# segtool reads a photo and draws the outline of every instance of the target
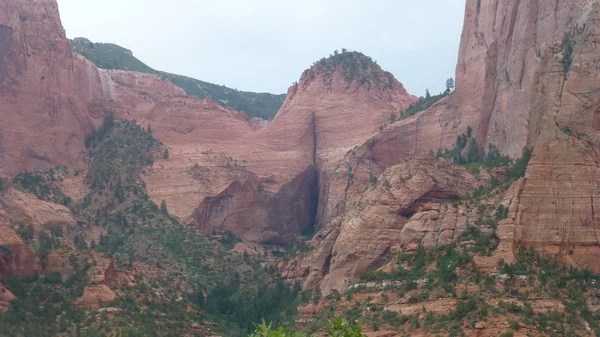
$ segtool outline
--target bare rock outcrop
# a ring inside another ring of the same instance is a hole
[[[14,276],[25,276],[39,274],[43,271],[40,259],[36,255],[33,249],[23,241],[21,237],[11,228],[11,222],[6,212],[0,207],[0,282]]]
[[[56,1],[1,1],[0,6],[0,175],[10,175],[24,169],[45,168],[68,164],[76,157],[83,146],[86,133],[93,130],[93,123],[86,113],[86,101],[82,98],[74,70],[71,48],[61,25]]]
[[[568,1],[468,0],[456,74],[456,91],[427,110],[388,126],[392,115],[400,116],[417,98],[408,94],[401,84],[369,59],[358,53],[341,53],[315,63],[288,92],[287,99],[275,119],[265,127],[248,119],[247,115],[206,100],[187,97],[181,89],[155,75],[99,69],[81,56],[73,55],[60,22],[56,1],[0,1],[0,177],[24,170],[72,163],[84,148],[84,139],[110,110],[120,118],[134,119],[147,127],[169,148],[169,160],[159,161],[143,175],[153,201],[166,201],[170,212],[205,232],[230,230],[248,242],[285,243],[300,232],[318,223],[322,229],[314,241],[315,252],[290,273],[306,280],[305,286],[339,289],[391,249],[413,249],[418,243],[431,246],[454,239],[468,218],[443,202],[459,198],[479,183],[467,173],[437,161],[411,158],[453,147],[457,136],[472,127],[480,152],[488,151],[491,146],[514,159],[527,147],[535,148],[526,177],[509,191],[511,213],[499,227],[503,252],[530,245],[560,257],[567,264],[600,270],[600,243],[597,236],[600,182],[600,96],[597,64],[600,9],[596,0]],[[39,273],[39,260],[10,227],[11,220],[42,225],[56,220],[71,224],[72,216],[63,210],[10,191],[2,200],[7,225],[1,227],[0,244],[11,248],[1,259],[0,275]]]
[[[64,281],[75,274],[85,272],[84,276],[88,284],[84,289],[83,295],[75,301],[75,305],[91,309],[96,309],[105,304],[114,302],[117,297],[113,289],[135,286],[136,282],[136,273],[117,269],[112,259],[100,253],[92,251],[53,251],[47,258],[47,264],[45,272],[59,272]]]
[[[541,250],[558,256],[566,263],[599,271],[600,246],[596,234],[600,221],[597,216],[600,171],[598,163],[598,152],[600,131],[598,113],[600,97],[596,89],[598,85],[597,56],[598,48],[594,42],[600,34],[599,17],[599,5],[596,1],[558,2],[487,1],[478,6],[476,0],[467,2],[465,22],[457,71],[457,89],[453,96],[462,112],[470,115],[469,111],[480,111],[476,132],[480,144],[494,144],[503,152],[513,157],[518,157],[522,148],[529,146],[535,147],[519,199],[519,214],[513,221],[515,247],[532,245]]]
[[[15,189],[11,189],[0,197],[0,203],[7,212],[13,224],[33,225],[36,230],[45,225],[59,226],[63,227],[75,224],[75,219],[70,209],[64,206],[54,203],[41,200],[32,194],[23,192]]]
[[[11,306],[10,302],[16,299],[16,297],[7,289],[0,283],[0,314],[5,313],[9,310]]]
[[[116,294],[107,286],[103,284],[96,285],[92,285],[84,287],[84,293],[80,298],[75,301],[75,305],[80,307],[84,307],[90,309],[97,309],[104,304],[108,304],[114,302],[116,299]]]
[[[337,179],[345,180],[345,197],[334,207],[338,211],[330,222],[318,233],[311,243],[313,250],[309,256],[291,262],[285,269],[288,278],[303,280],[305,289],[313,289],[319,286],[323,294],[333,290],[344,291],[353,283],[362,272],[379,264],[388,253],[415,249],[420,244],[430,248],[437,245],[451,242],[465,230],[469,219],[464,210],[450,206],[448,202],[464,197],[481,183],[469,172],[434,158],[405,159],[386,170],[376,178],[368,178],[368,162],[359,160],[352,171],[355,175],[351,181],[346,172],[339,174]],[[343,184],[337,181],[334,185]]]

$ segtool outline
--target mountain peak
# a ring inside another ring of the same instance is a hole
[[[367,85],[369,89],[373,89],[392,88],[397,81],[392,74],[382,69],[372,58],[357,51],[349,51],[343,48],[341,52],[336,51],[327,58],[324,57],[313,64],[311,68],[307,70],[303,76],[301,81],[309,81],[318,77],[322,78],[329,87],[332,87],[333,78],[337,75],[341,76],[349,85],[356,82],[360,85]]]

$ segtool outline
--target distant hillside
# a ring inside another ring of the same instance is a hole
[[[179,75],[164,72],[153,69],[135,57],[132,51],[114,44],[106,43],[94,43],[85,38],[75,38],[71,42],[74,52],[85,57],[102,69],[115,69],[156,74],[170,81],[181,88],[190,96],[196,96],[202,99],[208,97],[222,105],[232,107],[240,111],[246,111],[250,117],[257,117],[265,119],[271,119],[275,116],[285,99],[285,94],[277,95],[266,93],[245,92]]]

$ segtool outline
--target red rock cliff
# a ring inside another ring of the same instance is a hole
[[[12,174],[24,169],[49,167],[69,163],[83,147],[85,134],[93,129],[93,125],[86,113],[86,102],[79,96],[71,49],[61,24],[56,1],[27,1],[7,0],[0,2],[0,174]]]
[[[244,163],[248,170],[256,174],[257,178],[247,179],[231,185],[216,198],[205,199],[193,216],[195,224],[206,231],[219,230],[230,230],[252,241],[265,241],[285,242],[301,232],[313,226],[319,198],[327,195],[328,189],[325,184],[334,173],[337,163],[353,148],[378,131],[382,125],[388,123],[392,114],[398,115],[416,101],[391,74],[385,72],[369,58],[359,53],[345,52],[320,61],[302,75],[300,82],[289,89],[287,98],[275,119],[264,129],[248,134],[236,142],[234,148],[224,153],[235,153],[234,158]]]
[[[539,249],[558,256],[568,264],[600,271],[600,245],[597,234],[600,220],[597,214],[600,185],[599,145],[600,133],[600,84],[597,63],[600,14],[597,1],[486,1],[468,0],[456,74],[456,91],[428,110],[395,124],[369,139],[352,154],[367,164],[361,175],[378,177],[386,170],[396,169],[403,158],[421,156],[430,151],[452,147],[457,136],[472,126],[481,151],[493,144],[503,153],[515,158],[520,157],[524,147],[535,147],[525,178],[511,192],[513,201],[510,226],[505,226],[503,236],[514,240],[515,247],[534,245]],[[322,278],[321,290],[344,289],[343,280],[355,278],[365,265],[376,261],[379,254],[392,244],[385,244],[388,235],[348,235],[368,228],[351,215],[355,206],[347,208],[347,203],[355,198],[347,182],[333,180],[326,198],[321,199],[321,219],[327,225],[318,237],[316,250],[308,262],[301,263],[291,274],[304,276],[308,289]],[[401,231],[400,240],[406,239],[402,217],[398,217],[385,228]],[[358,242],[364,247],[377,247],[363,252],[348,247],[348,242]],[[384,209],[389,206],[384,200],[370,205]],[[343,169],[355,176],[359,173],[347,164]],[[352,256],[351,263],[338,263],[340,258],[347,260]]]
[[[534,146],[534,152],[520,197],[519,211],[515,223],[515,243],[519,246],[534,245],[540,249],[559,255],[567,263],[600,271],[600,243],[596,234],[600,221],[597,215],[600,174],[598,160],[600,117],[599,73],[597,63],[600,14],[597,1],[486,1],[468,0],[466,6],[465,23],[456,75],[457,89],[450,99],[446,115],[458,110],[464,123],[470,123],[476,130],[479,143],[483,145],[494,144],[503,152],[517,158],[525,146]]]

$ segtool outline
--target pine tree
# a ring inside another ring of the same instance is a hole
[[[453,91],[455,87],[455,83],[453,78],[449,78],[446,82],[446,93],[448,94]]]

